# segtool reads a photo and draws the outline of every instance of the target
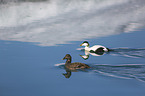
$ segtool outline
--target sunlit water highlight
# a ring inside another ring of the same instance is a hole
[[[65,44],[70,42],[71,41],[76,41],[97,37],[101,37],[110,35],[119,34],[125,32],[131,32],[143,27],[144,26],[145,26],[144,20],[145,18],[144,14],[145,14],[144,8],[145,10],[145,1],[141,0],[113,0],[109,1],[105,0],[102,1],[98,0],[90,0],[92,1],[84,0],[79,0],[81,1],[73,0],[66,1],[60,0],[47,0],[49,1],[37,2],[27,2],[11,3],[1,4],[0,9],[1,13],[0,18],[0,40],[20,41],[25,42],[36,42],[38,46],[39,45],[44,46],[53,46],[59,44]]]

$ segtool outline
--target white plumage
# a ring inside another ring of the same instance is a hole
[[[109,51],[109,49],[101,45],[95,45],[91,47],[89,47],[89,43],[86,41],[85,41],[79,46],[85,46],[85,51],[89,51],[98,52],[105,52]]]

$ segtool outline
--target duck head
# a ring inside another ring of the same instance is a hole
[[[71,63],[71,58],[70,54],[66,54],[64,58],[61,60],[63,60],[67,59],[66,63]]]
[[[80,46],[85,46],[89,47],[89,45],[88,41],[84,41]]]

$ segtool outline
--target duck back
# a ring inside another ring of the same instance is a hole
[[[65,67],[69,69],[80,69],[89,68],[91,67],[83,63],[77,62],[73,62],[75,63],[69,63],[65,64]]]

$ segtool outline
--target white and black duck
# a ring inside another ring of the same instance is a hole
[[[106,46],[99,45],[95,45],[91,47],[89,47],[89,43],[86,41],[85,41],[79,46],[85,46],[85,51],[93,52],[97,53],[100,52],[106,52],[110,51],[110,49],[105,47]]]

